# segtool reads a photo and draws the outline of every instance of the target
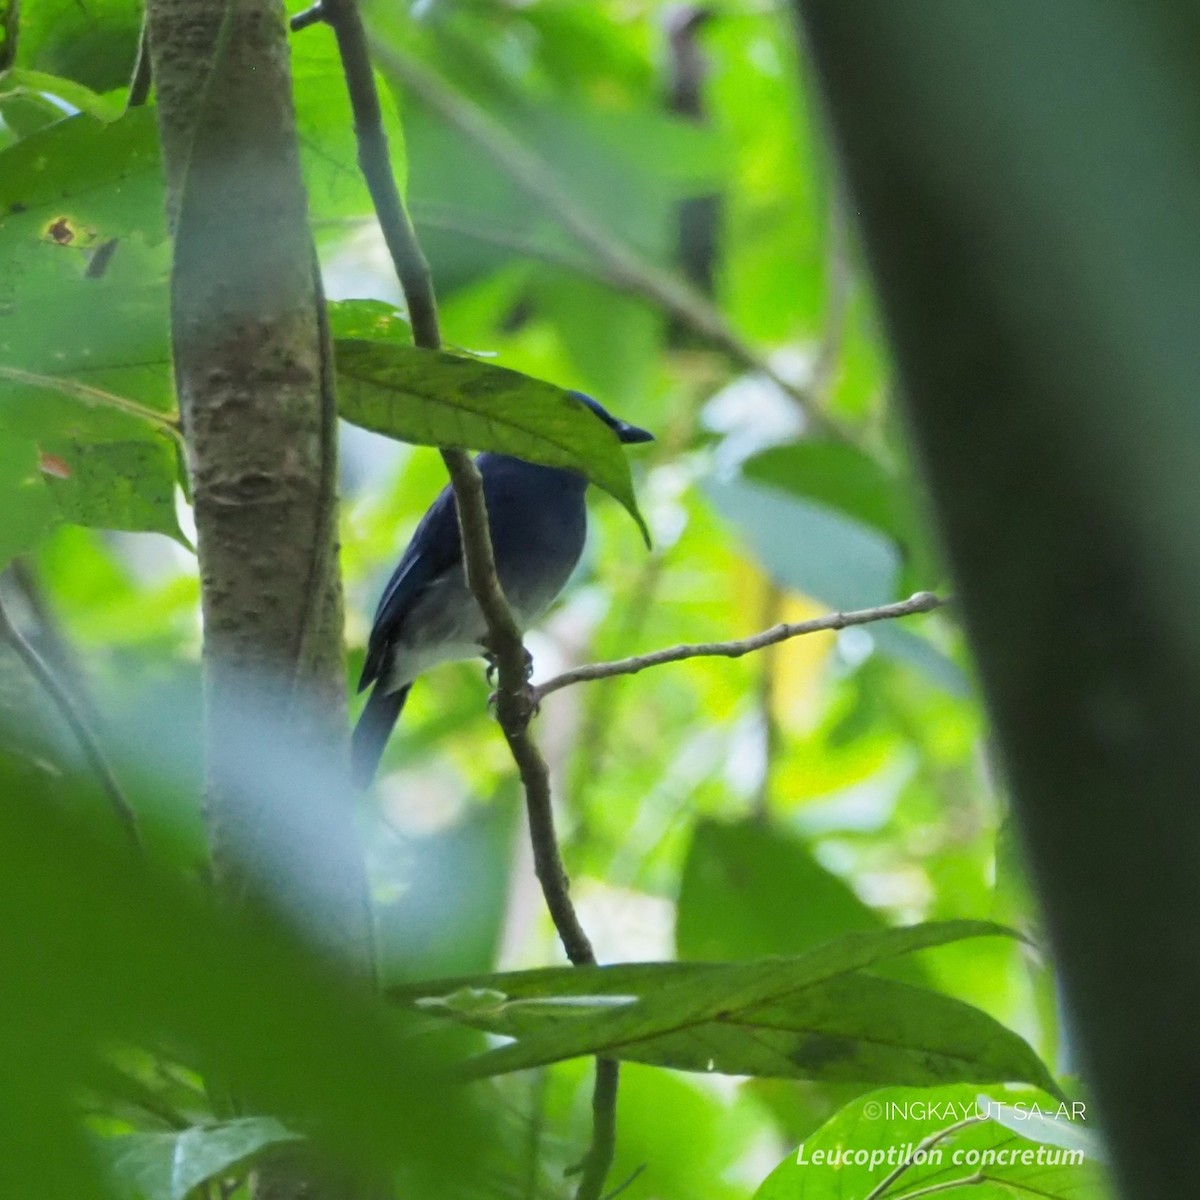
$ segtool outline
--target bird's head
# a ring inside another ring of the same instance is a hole
[[[595,399],[581,392],[574,391],[569,393],[584,404],[601,420],[616,433],[621,443],[642,443],[654,440],[654,435],[645,430],[618,419],[613,416]]]

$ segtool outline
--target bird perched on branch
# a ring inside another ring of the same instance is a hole
[[[369,785],[415,678],[440,663],[472,658],[482,654],[487,625],[466,581],[454,495],[448,484],[425,513],[383,593],[376,612],[358,690],[375,685],[352,736],[353,779],[361,788]],[[482,480],[498,577],[519,628],[523,631],[557,598],[581,556],[586,536],[585,476],[569,469],[542,466],[500,453],[482,453],[474,459]],[[654,440],[651,433],[614,418],[594,398],[573,393],[626,444]]]

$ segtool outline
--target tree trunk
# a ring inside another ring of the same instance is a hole
[[[1200,1032],[1194,1009],[1200,990],[1200,519],[1200,337],[1200,251],[1194,214],[1200,210],[1200,97],[1194,75],[1200,23],[1194,6],[1096,0],[987,4],[947,0],[797,0],[840,146],[895,353],[901,380],[1053,941],[1085,1069],[1111,1140],[1119,1182],[1126,1197],[1166,1200],[1195,1192],[1194,1168],[1182,1148],[1194,1140]]]
[[[369,977],[373,959],[367,884],[349,790],[339,779],[345,744],[342,608],[336,549],[336,426],[328,338],[300,171],[283,7],[275,0],[149,0],[148,27],[175,249],[172,289],[173,348],[197,523],[204,626],[206,815],[217,881],[231,903],[280,908],[330,953]],[[262,1177],[262,1194],[324,1196],[340,1192],[285,1164]],[[338,769],[310,773],[280,747],[308,756],[316,746]]]

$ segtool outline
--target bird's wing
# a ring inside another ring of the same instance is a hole
[[[385,589],[377,607],[358,690],[362,691],[378,678],[386,663],[388,648],[396,638],[416,598],[433,582],[461,560],[460,535],[452,490],[448,485],[435,500],[418,525],[406,550]]]

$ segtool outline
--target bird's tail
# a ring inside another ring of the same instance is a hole
[[[373,780],[386,744],[406,701],[411,685],[407,685],[394,692],[385,692],[381,682],[377,682],[352,734],[351,760],[352,778],[357,787],[366,788]]]

